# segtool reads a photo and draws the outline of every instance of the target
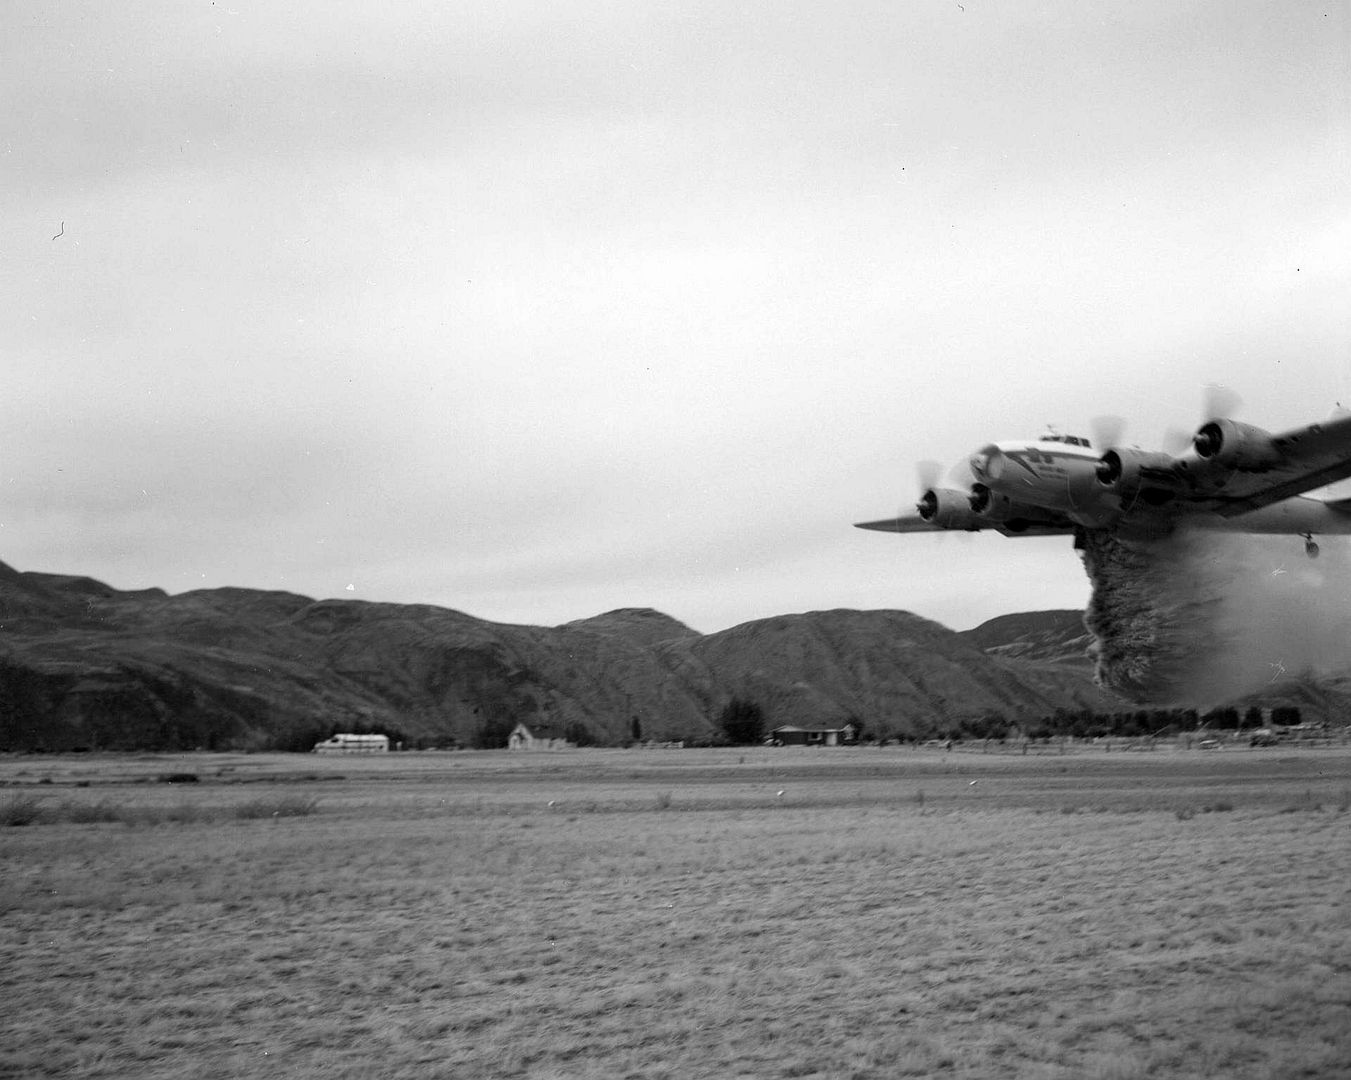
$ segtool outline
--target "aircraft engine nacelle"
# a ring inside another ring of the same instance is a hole
[[[1279,464],[1281,456],[1270,433],[1256,427],[1226,419],[1218,419],[1204,424],[1194,437],[1193,445],[1200,458],[1228,468],[1249,471],[1260,471]]]
[[[1045,508],[1031,504],[1018,502],[978,482],[972,485],[968,499],[970,510],[981,522],[989,523],[1010,524],[1016,527],[1042,523],[1052,523],[1055,519]]]
[[[917,511],[923,520],[941,528],[975,530],[979,528],[979,520],[971,509],[967,493],[952,489],[938,488],[926,491],[917,505]]]
[[[1095,470],[1096,481],[1126,502],[1132,502],[1143,489],[1168,493],[1176,488],[1176,459],[1166,453],[1129,448],[1109,449],[1100,459]]]

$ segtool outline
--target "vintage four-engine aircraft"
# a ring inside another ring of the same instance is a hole
[[[1080,547],[1087,529],[1107,530],[1130,540],[1163,537],[1181,525],[1241,532],[1304,536],[1309,557],[1319,554],[1314,535],[1351,533],[1351,498],[1326,501],[1303,494],[1351,476],[1351,413],[1339,411],[1331,420],[1277,434],[1221,416],[1206,420],[1182,455],[1112,445],[1099,454],[1087,438],[1051,433],[1037,440],[993,443],[977,451],[967,461],[973,483],[961,488],[922,481],[923,492],[914,512],[856,525],[860,528],[902,533],[943,530],[995,530],[1007,536],[1074,535]]]

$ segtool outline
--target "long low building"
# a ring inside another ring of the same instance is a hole
[[[315,753],[381,753],[389,751],[389,737],[382,734],[356,734],[338,733],[312,747]]]
[[[799,745],[832,746],[851,744],[856,741],[858,728],[852,724],[846,724],[841,727],[814,727],[810,728],[788,725],[779,727],[772,730],[766,740],[770,745]]]

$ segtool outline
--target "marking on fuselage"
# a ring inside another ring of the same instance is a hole
[[[1095,465],[1097,459],[1083,454],[1066,453],[1059,449],[1050,450],[1035,446],[1016,451],[1004,451],[1005,458],[1019,466],[1032,477],[1036,479],[1067,479],[1071,474],[1070,462],[1089,466]],[[1030,462],[1036,462],[1041,466],[1040,470]]]
[[[1006,453],[1005,457],[1020,467],[1033,477],[1039,479],[1041,474],[1026,461],[1021,454],[1013,453]]]

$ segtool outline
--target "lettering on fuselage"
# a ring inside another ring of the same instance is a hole
[[[1036,479],[1063,479],[1069,477],[1071,468],[1075,465],[1092,466],[1096,460],[1084,455],[1059,452],[1050,452],[1034,447],[1028,447],[1020,450],[1005,451],[1004,456],[1012,463],[1020,467],[1030,476]]]
[[[1119,514],[1119,504],[1099,488],[1095,478],[1099,459],[1088,440],[1071,436],[1051,435],[1039,440],[988,445],[970,458],[971,470],[977,481],[972,490],[972,509],[986,515],[991,502],[983,488],[1005,499],[1007,503],[997,511],[1006,521],[1027,513],[1038,519],[1054,513],[1068,513],[1076,523],[1097,526],[1105,517]]]
[[[1099,525],[1104,518],[1119,512],[1119,506],[1097,488],[1094,473],[1099,459],[1085,440],[1064,445],[1058,438],[1051,446],[1044,441],[998,447],[1005,463],[994,486],[1009,498],[1066,513],[1078,524]]]

